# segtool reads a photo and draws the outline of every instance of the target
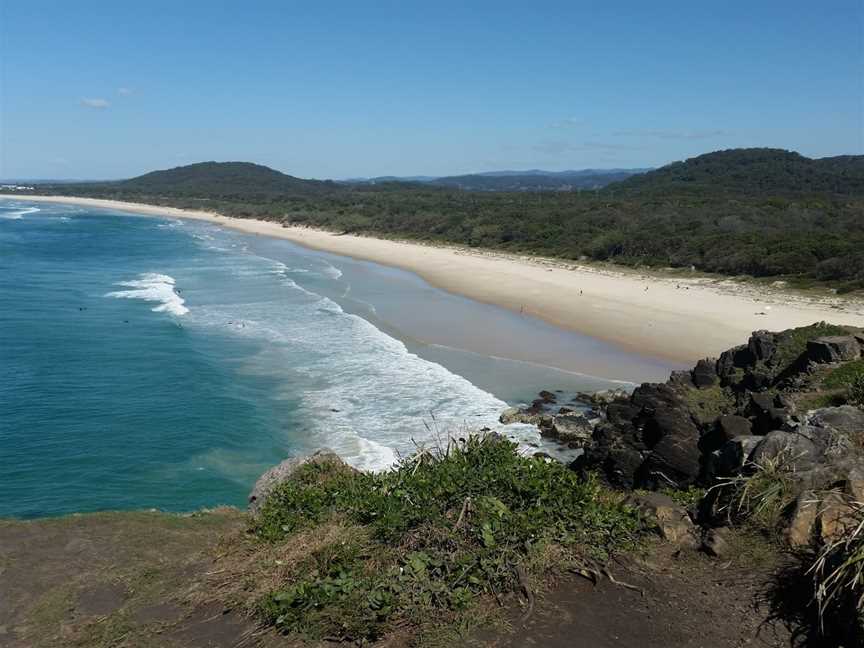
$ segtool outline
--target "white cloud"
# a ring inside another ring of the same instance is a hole
[[[108,101],[102,98],[83,98],[80,102],[83,106],[95,109],[104,109],[110,106]]]
[[[130,88],[125,87],[122,87],[118,88],[117,93],[122,96],[129,96],[133,94],[134,90]]]

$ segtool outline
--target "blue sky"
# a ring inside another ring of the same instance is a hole
[[[500,169],[654,166],[717,149],[744,146],[783,147],[814,157],[864,152],[862,129],[862,37],[864,5],[860,0],[781,1],[547,2],[328,2],[184,0],[167,2],[0,0],[0,177],[63,178],[117,178],[203,160],[249,160],[303,177],[337,178],[380,175],[451,174]]]

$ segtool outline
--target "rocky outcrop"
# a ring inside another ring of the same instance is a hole
[[[861,353],[861,348],[855,336],[826,336],[807,341],[807,355],[810,360],[816,363],[832,363],[857,359]]]
[[[331,463],[336,464],[348,470],[352,470],[342,459],[331,450],[322,448],[311,455],[290,458],[271,468],[258,478],[248,498],[248,509],[253,515],[257,514],[263,507],[269,494],[279,485],[289,479],[300,467],[309,463]]]

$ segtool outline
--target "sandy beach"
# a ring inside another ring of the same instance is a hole
[[[141,214],[205,220],[243,232],[286,239],[307,247],[413,271],[431,284],[446,291],[536,317],[554,325],[588,335],[639,353],[679,363],[689,363],[743,342],[756,329],[779,330],[820,321],[864,326],[864,303],[830,296],[816,297],[785,290],[732,281],[701,278],[664,277],[625,270],[618,271],[551,260],[334,233],[251,219],[237,219],[206,212],[98,199],[42,196],[0,196],[36,202],[54,202],[127,211]]]

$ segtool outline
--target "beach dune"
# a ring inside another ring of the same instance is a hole
[[[287,239],[307,247],[413,271],[436,287],[486,303],[498,305],[617,345],[625,349],[683,365],[732,347],[758,329],[780,330],[821,321],[864,326],[864,303],[826,294],[822,296],[705,277],[683,278],[479,251],[475,250],[340,234],[258,220],[231,218],[207,212],[97,199],[47,196],[0,196],[36,202],[53,202],[210,221],[243,232]]]

